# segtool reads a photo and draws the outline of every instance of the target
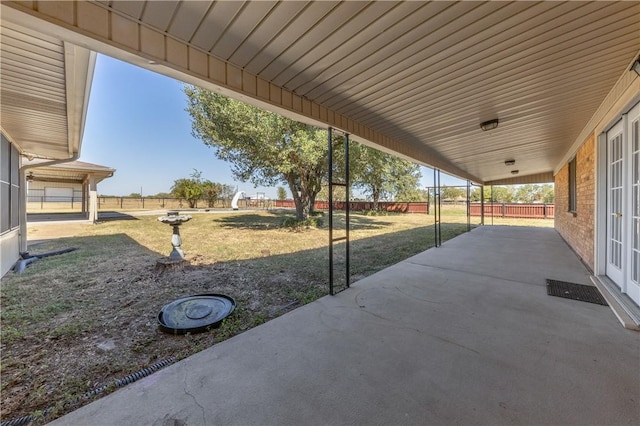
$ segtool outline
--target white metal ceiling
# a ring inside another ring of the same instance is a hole
[[[505,159],[514,159],[521,175],[547,176],[562,161],[616,82],[625,72],[640,50],[640,2],[410,2],[186,1],[97,1],[92,3],[225,61],[249,73],[339,113],[408,146],[432,152],[449,162],[451,170],[460,170],[483,181],[511,178],[511,169],[504,166]],[[497,130],[482,133],[478,123],[495,118],[501,120]]]
[[[63,39],[43,33],[36,27],[2,19],[0,25],[0,124],[3,130],[24,154],[56,159],[70,158],[80,150],[95,58],[95,54],[86,49],[67,43]]]
[[[552,171],[640,48],[640,2],[273,2],[152,2],[106,1],[101,3],[289,90],[343,114],[403,142],[433,148],[458,167],[486,181],[511,176],[503,160],[516,159],[516,167],[525,175]],[[478,123],[498,117],[501,123],[495,131],[483,133]]]
[[[1,78],[0,105],[1,124],[6,131],[19,145],[22,151],[39,151],[52,156],[69,156],[65,72],[64,45],[62,41],[2,20],[0,31],[2,46],[0,53],[0,74]]]

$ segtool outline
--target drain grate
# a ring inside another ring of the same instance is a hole
[[[578,284],[550,279],[547,279],[547,294],[549,295],[581,301],[608,306],[606,301],[596,287],[587,285]]]

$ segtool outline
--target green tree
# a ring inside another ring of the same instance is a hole
[[[399,202],[424,202],[428,200],[429,195],[425,189],[417,188],[411,189],[404,189],[395,195],[395,200]]]
[[[515,198],[518,202],[531,203],[535,202],[542,203],[552,203],[554,199],[553,185],[549,184],[544,184],[540,185],[534,184],[519,185],[515,191]]]
[[[509,203],[513,202],[514,196],[514,186],[493,186],[493,201],[500,203]],[[489,194],[491,194],[491,187],[489,187]]]
[[[542,186],[541,193],[542,201],[545,203],[554,203],[554,185],[552,184],[543,184]]]
[[[184,199],[188,203],[190,208],[194,208],[197,206],[197,202],[203,194],[201,174],[199,171],[194,169],[194,172],[192,173],[190,178],[184,178],[175,180],[170,192],[174,197]]]
[[[221,184],[207,180],[206,180],[201,183],[202,193],[203,198],[207,201],[207,204],[210,208],[215,206],[215,202],[217,201],[221,194],[223,189]]]
[[[287,196],[287,193],[285,188],[281,186],[277,187],[277,199],[283,201],[281,200],[286,200]]]
[[[470,197],[470,201],[473,202],[480,202],[481,200],[481,194],[480,187],[476,186],[474,186],[471,190]],[[483,197],[485,202],[491,202],[491,191],[490,186],[484,186],[484,197]]]
[[[453,187],[442,185],[440,191],[442,200],[449,200],[454,201],[460,197],[466,197],[466,187],[465,189],[458,187]]]
[[[160,192],[156,194],[151,197],[158,198],[171,198],[173,195],[170,193],[162,192]]]
[[[249,181],[256,185],[272,186],[278,183],[287,183],[296,205],[297,220],[308,219],[314,201],[327,170],[327,139],[326,132],[305,124],[294,121],[281,116],[194,86],[185,86],[184,91],[188,99],[188,110],[192,120],[192,134],[206,144],[215,148],[217,157],[231,163],[233,176],[244,182]]]
[[[353,186],[359,188],[372,198],[375,211],[379,209],[378,204],[380,200],[393,199],[400,194],[408,194],[418,188],[420,176],[419,166],[395,156],[363,145],[354,144],[350,152],[350,175]]]

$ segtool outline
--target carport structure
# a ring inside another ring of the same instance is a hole
[[[347,133],[351,139],[480,184],[556,183],[556,229],[586,265],[601,288],[615,298],[624,311],[640,324],[640,170],[640,131],[640,3],[632,2],[282,2],[80,1],[76,2],[2,1],[2,133],[13,151],[63,162],[79,152],[94,51],[257,105],[298,120]],[[13,249],[18,234],[11,220],[8,230],[2,229],[2,245]],[[34,131],[43,128],[55,130],[61,141],[51,144],[51,134]],[[2,181],[14,190],[24,181]],[[62,120],[50,127],[52,115]]]
[[[96,222],[98,218],[97,183],[114,175],[115,169],[99,165],[78,161],[74,161],[40,167],[38,165],[46,162],[46,160],[25,161],[23,166],[31,166],[26,173],[26,178],[30,185],[27,191],[27,202],[44,202],[69,201],[65,196],[61,201],[55,195],[51,196],[47,191],[47,185],[55,189],[63,189],[68,190],[72,200],[75,196],[75,187],[80,188],[81,196],[81,213],[86,216],[89,221]]]

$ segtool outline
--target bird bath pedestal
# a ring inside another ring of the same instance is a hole
[[[175,211],[171,211],[165,216],[158,217],[158,221],[168,224],[173,227],[173,234],[171,240],[172,247],[173,247],[169,257],[158,259],[156,266],[156,270],[164,271],[168,269],[181,269],[185,262],[184,253],[181,248],[182,240],[179,231],[179,226],[193,218],[188,215],[179,215],[179,212]]]

